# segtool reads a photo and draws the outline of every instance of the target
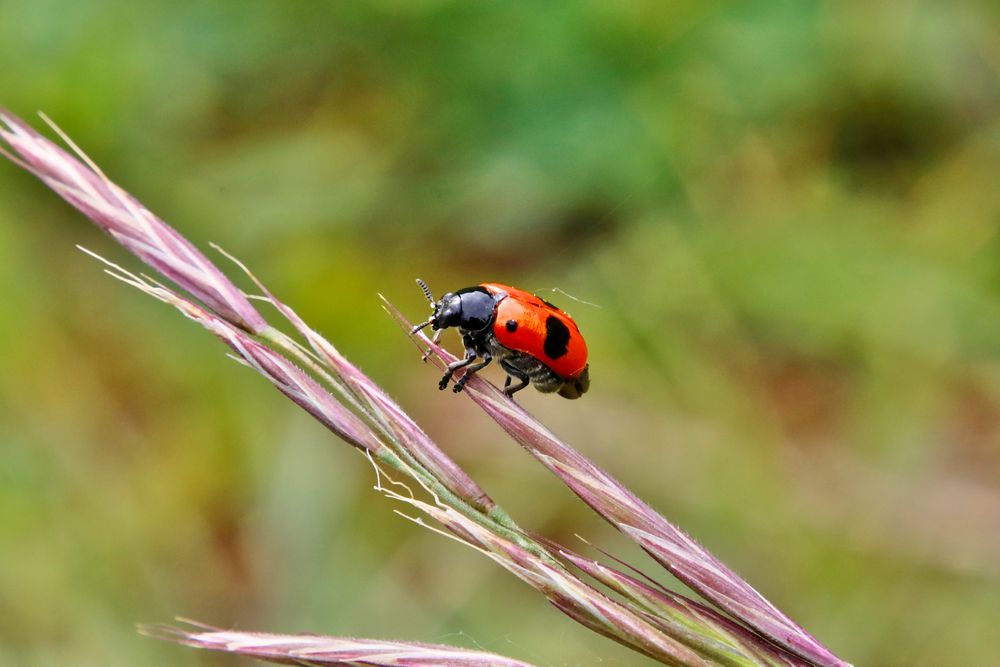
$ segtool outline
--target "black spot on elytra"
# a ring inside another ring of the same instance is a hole
[[[568,350],[568,345],[570,338],[570,332],[564,323],[555,316],[549,315],[546,320],[546,335],[543,348],[546,355],[552,359],[556,359],[566,354]]]
[[[508,332],[513,333],[518,329],[518,323],[514,320],[509,320],[505,323],[505,327]]]

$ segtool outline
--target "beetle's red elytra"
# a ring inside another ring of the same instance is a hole
[[[578,327],[570,315],[532,293],[499,283],[486,283],[449,292],[436,301],[425,283],[418,279],[418,283],[431,304],[433,314],[427,321],[413,328],[411,334],[429,326],[435,330],[434,341],[438,341],[444,329],[458,327],[465,349],[464,358],[449,365],[439,383],[440,390],[446,388],[457,370],[465,368],[465,373],[453,386],[454,392],[460,392],[470,377],[493,361],[497,361],[507,374],[503,392],[509,396],[531,384],[539,391],[545,393],[557,392],[565,398],[576,399],[589,389],[588,349]]]

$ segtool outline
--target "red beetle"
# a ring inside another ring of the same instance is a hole
[[[470,377],[496,359],[507,374],[503,392],[509,396],[531,384],[544,393],[558,392],[562,397],[577,399],[589,389],[589,371],[587,347],[577,325],[569,315],[552,304],[531,293],[499,283],[485,283],[451,292],[435,300],[425,283],[418,279],[419,284],[434,310],[429,320],[413,328],[411,334],[429,325],[436,331],[434,342],[439,341],[443,328],[458,327],[465,349],[464,358],[449,365],[439,384],[440,390],[446,388],[456,370],[466,367],[466,372],[453,386],[454,392],[460,392]],[[520,383],[512,386],[512,378],[518,379]],[[472,363],[481,356],[482,361]]]

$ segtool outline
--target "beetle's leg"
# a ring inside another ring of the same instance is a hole
[[[431,340],[434,344],[438,344],[443,333],[443,329],[438,329],[434,334]],[[421,360],[422,362],[426,362],[428,358],[431,353],[431,349],[429,349],[422,355]]]
[[[439,389],[444,390],[450,381],[455,371],[472,363],[478,355],[475,349],[471,339],[466,336],[462,338],[465,345],[465,355],[464,359],[453,362],[449,364],[439,383]]]
[[[479,363],[468,366],[464,374],[453,386],[453,391],[457,393],[461,392],[469,378],[474,374],[489,364],[492,360],[492,356],[488,351],[484,351],[482,356],[483,360]]]
[[[528,374],[515,367],[505,360],[501,360],[500,365],[509,375],[503,389],[504,394],[510,397],[515,393],[528,386],[529,382]],[[511,387],[511,376],[515,377],[520,380],[520,384]]]

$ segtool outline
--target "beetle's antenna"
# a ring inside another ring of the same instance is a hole
[[[415,326],[409,331],[409,335],[412,335],[416,333],[427,326],[433,323],[433,317],[427,321]]]
[[[419,278],[415,280],[422,290],[425,296],[431,304],[432,306],[436,303],[427,285],[423,280]]]
[[[416,282],[419,286],[430,303],[432,309],[434,309],[436,304],[431,292],[425,282],[417,277]],[[434,320],[433,315],[429,320],[413,327],[408,334],[412,335],[429,325],[433,324]]]

